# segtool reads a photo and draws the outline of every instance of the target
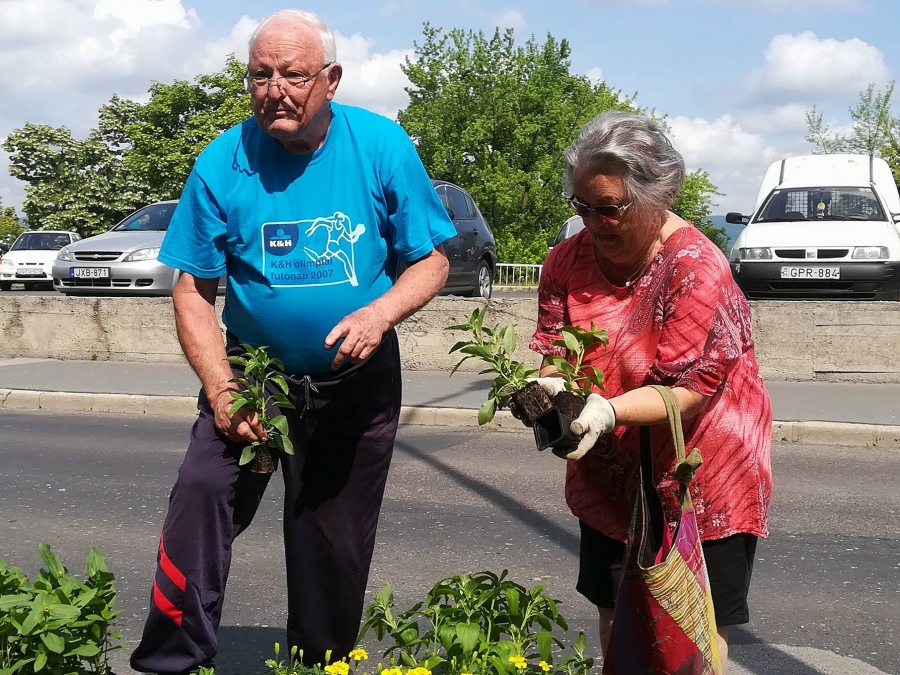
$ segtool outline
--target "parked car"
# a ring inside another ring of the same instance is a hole
[[[552,250],[557,245],[566,239],[573,236],[585,228],[584,223],[582,218],[578,215],[574,215],[566,220],[555,237],[548,242],[548,250]]]
[[[460,187],[446,181],[432,180],[437,193],[456,229],[458,235],[442,243],[449,261],[449,272],[447,284],[440,294],[463,294],[474,297],[490,298],[497,261],[496,245],[492,231],[470,195]]]
[[[178,201],[165,201],[149,205],[128,216],[105,233],[84,239],[62,248],[52,266],[53,285],[56,290],[66,295],[170,295],[181,272],[158,261],[157,257],[166,231]],[[218,285],[221,293],[224,289],[224,276]]]
[[[900,197],[889,166],[883,159],[863,155],[831,154],[789,158],[773,164],[764,177],[752,216],[727,213],[726,222],[746,225],[734,244],[729,257],[733,274],[748,299],[828,298],[845,299],[900,300]]]
[[[13,283],[23,283],[25,290],[32,290],[38,285],[52,285],[52,269],[53,263],[61,249],[81,239],[78,234],[66,231],[34,230],[24,232],[18,236],[8,252],[4,254],[0,260],[0,290],[9,292]]]

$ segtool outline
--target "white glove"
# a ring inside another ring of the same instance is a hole
[[[551,400],[559,393],[565,390],[565,380],[560,377],[539,377],[528,381],[531,382],[535,382],[539,384]]]
[[[596,443],[600,436],[612,431],[616,424],[616,415],[613,407],[608,400],[597,394],[590,394],[587,399],[585,407],[579,417],[571,423],[570,428],[572,433],[583,436],[577,447],[564,457],[568,460],[577,460],[584,456]]]

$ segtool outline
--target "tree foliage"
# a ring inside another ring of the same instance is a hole
[[[178,197],[197,156],[218,134],[245,119],[250,112],[249,99],[240,82],[246,67],[231,57],[222,72],[197,77],[193,82],[177,81],[171,84],[155,83],[151,86],[149,102],[142,104],[115,96],[100,109],[97,127],[83,140],[75,139],[69,129],[27,123],[9,135],[2,146],[10,155],[10,173],[26,183],[26,199],[22,208],[32,227],[75,231],[86,236],[102,232],[136,209],[153,201]]]
[[[723,195],[711,180],[709,174],[702,170],[697,170],[686,175],[684,183],[671,208],[672,211],[699,229],[715,244],[724,251],[728,243],[728,238],[724,228],[715,227],[710,219],[714,198]]]
[[[883,157],[891,167],[896,182],[900,182],[900,117],[894,117],[892,113],[892,98],[896,82],[891,82],[882,90],[878,90],[873,82],[860,92],[858,103],[849,109],[852,125],[851,131],[843,135],[833,131],[823,120],[823,115],[815,106],[806,113],[807,129],[807,141],[814,146],[814,152],[818,154],[829,154],[843,152],[865,154]]]
[[[14,207],[4,207],[0,201],[0,253],[8,251],[11,245],[23,230],[15,211]]]
[[[483,33],[454,29],[447,33],[425,24],[423,43],[415,43],[415,59],[408,59],[403,69],[411,82],[409,105],[397,118],[416,143],[423,164],[433,178],[451,181],[467,189],[494,230],[501,261],[540,262],[546,254],[546,242],[570,214],[564,200],[561,180],[564,169],[563,151],[571,142],[579,127],[593,116],[610,109],[637,110],[632,102],[604,84],[569,73],[569,42],[548,36],[540,45],[534,38],[517,47],[512,29],[489,38]]]

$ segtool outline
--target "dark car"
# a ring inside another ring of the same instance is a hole
[[[449,262],[449,274],[447,283],[441,294],[461,294],[473,297],[490,298],[497,259],[496,245],[492,231],[470,195],[457,185],[444,181],[433,180],[432,182],[456,229],[458,235],[442,243]]]

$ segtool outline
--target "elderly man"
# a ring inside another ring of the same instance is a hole
[[[288,642],[303,649],[307,662],[321,662],[329,649],[338,660],[352,649],[359,626],[377,524],[400,412],[400,363],[395,326],[434,297],[446,281],[448,264],[440,243],[456,234],[407,135],[398,125],[380,116],[331,102],[342,76],[330,30],[313,14],[285,9],[266,18],[251,39],[247,80],[255,117],[221,135],[200,155],[185,187],[159,257],[183,272],[174,294],[178,334],[186,356],[202,382],[198,416],[172,495],[160,542],[150,613],[141,642],[132,656],[132,667],[141,672],[188,673],[212,662],[234,538],[250,524],[269,478],[238,465],[242,447],[266,435],[257,417],[244,408],[231,415],[233,382],[214,308],[217,278],[227,272],[228,284],[224,314],[229,350],[242,343],[269,346],[270,353],[284,362],[297,410],[287,412],[296,455],[280,457],[285,486],[284,527],[288,590]],[[409,264],[395,282],[398,259]]]

